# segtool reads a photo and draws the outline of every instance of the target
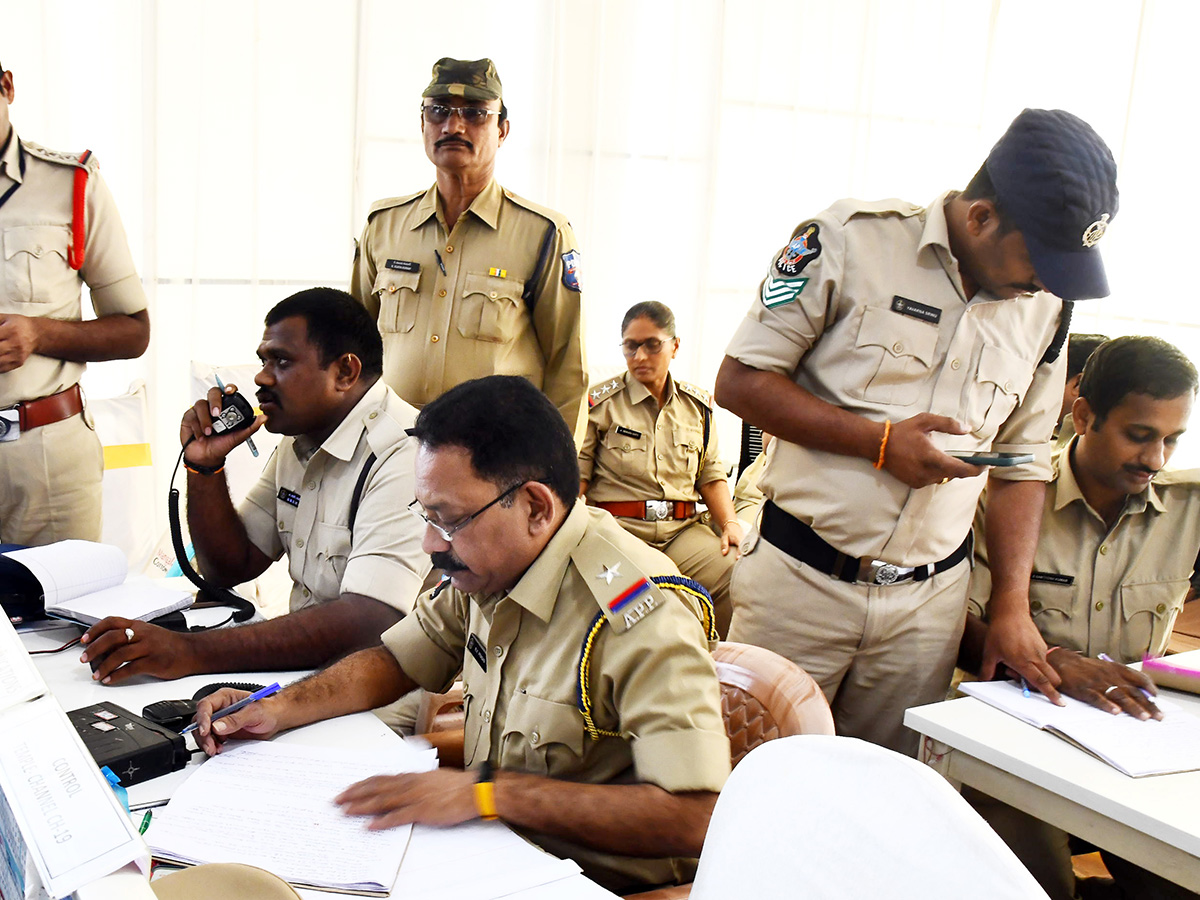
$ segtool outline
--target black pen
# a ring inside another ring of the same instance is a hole
[[[441,273],[445,276],[447,273],[444,263],[439,251],[435,250],[435,256]]]

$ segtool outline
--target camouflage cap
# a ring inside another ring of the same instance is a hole
[[[445,57],[435,63],[432,70],[433,79],[423,93],[422,97],[461,97],[468,100],[485,100],[502,99],[502,86],[494,64],[490,59],[466,61]]]

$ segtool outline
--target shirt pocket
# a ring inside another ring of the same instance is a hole
[[[632,476],[644,476],[648,470],[647,453],[647,437],[636,438],[618,433],[616,424],[608,428],[601,440],[602,452],[602,461],[605,467],[619,475]]]
[[[523,282],[479,273],[468,273],[465,278],[461,301],[457,319],[457,328],[461,337],[489,342],[502,343],[514,340],[519,335],[523,305]]]
[[[671,467],[681,469],[681,476],[687,480],[677,487],[689,489],[694,486],[699,475],[703,443],[703,431],[699,428],[680,425],[676,425],[673,430],[674,454]]]
[[[858,393],[861,399],[874,403],[904,406],[915,404],[929,375],[937,344],[938,330],[936,325],[900,315],[884,309],[869,307],[864,310],[856,342],[856,351],[869,360],[873,373]]]
[[[4,229],[3,242],[6,295],[9,302],[24,303],[50,303],[56,300],[73,299],[78,295],[78,274],[68,266],[67,252],[70,230],[66,225],[32,225]]]
[[[1086,649],[1088,642],[1088,610],[1086,600],[1076,609],[1076,588],[1074,584],[1064,584],[1035,580],[1030,583],[1029,593],[1031,618],[1049,646],[1059,645]]]
[[[510,700],[501,738],[500,763],[503,768],[511,768],[535,774],[560,776],[574,774],[582,764],[585,733],[583,717],[575,705],[548,700],[531,695],[522,690],[517,690]]]
[[[378,326],[381,333],[406,333],[412,330],[416,320],[419,303],[420,272],[403,272],[384,268],[378,271],[372,291],[379,297],[380,307],[378,319]]]
[[[987,439],[993,438],[1023,398],[1030,385],[1033,373],[1029,364],[1020,357],[992,345],[983,345],[981,351],[974,384],[970,389],[971,393],[968,412],[969,425],[972,433],[978,438]]]
[[[341,585],[346,569],[351,546],[350,529],[344,525],[317,523],[309,537],[307,546],[300,548],[306,554],[305,583],[315,595],[324,600],[336,599],[341,593]],[[295,538],[292,545],[297,547],[299,538]]]
[[[1188,587],[1188,579],[1121,585],[1120,596],[1123,625],[1120,636],[1120,659],[1140,660],[1145,654],[1158,655],[1164,650],[1176,617],[1182,606]]]

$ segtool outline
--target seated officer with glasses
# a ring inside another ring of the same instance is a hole
[[[712,594],[720,636],[727,634],[732,611],[729,596],[730,575],[743,534],[730,494],[726,473],[719,458],[716,429],[712,425],[712,399],[706,391],[672,378],[668,369],[679,347],[673,311],[660,302],[646,301],[629,308],[622,322],[622,347],[629,371],[590,388],[587,432],[579,455],[581,476],[580,491],[592,504],[610,512],[626,530],[668,555],[684,575],[698,580]],[[707,505],[714,527],[701,523],[696,507],[700,499]]]
[[[411,433],[417,438],[416,493],[427,524],[423,547],[449,578],[418,599],[412,613],[383,635],[384,646],[365,650],[236,713],[212,723],[211,713],[247,695],[227,688],[198,704],[199,744],[211,755],[225,739],[267,738],[284,729],[385,704],[416,686],[444,692],[461,673],[465,699],[464,761],[468,771],[443,768],[431,773],[375,777],[351,786],[337,799],[346,814],[371,816],[370,828],[386,828],[412,822],[443,826],[480,818],[499,818],[550,852],[576,860],[587,876],[618,892],[691,879],[715,801],[730,769],[729,746],[721,714],[720,691],[710,653],[711,605],[665,556],[623,531],[607,513],[587,507],[577,496],[578,472],[572,435],[551,403],[523,377],[494,376],[461,384],[422,410]]]
[[[550,398],[574,432],[582,431],[587,375],[581,335],[581,295],[578,245],[570,225],[561,214],[530,202],[501,187],[493,175],[496,154],[510,130],[499,77],[491,60],[460,61],[444,57],[433,66],[433,79],[423,94],[421,126],[426,154],[436,168],[436,183],[427,190],[374,203],[355,255],[350,291],[376,319],[386,347],[384,380],[406,401],[419,408],[463,381],[492,374],[524,375]]]

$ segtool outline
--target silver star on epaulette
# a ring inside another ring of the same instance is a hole
[[[619,570],[620,564],[619,562],[610,566],[604,566],[603,571],[596,576],[596,577],[605,579],[607,585],[611,585],[614,578],[619,577]]]
[[[619,382],[615,379],[607,386],[609,390],[615,390],[619,386]]]

